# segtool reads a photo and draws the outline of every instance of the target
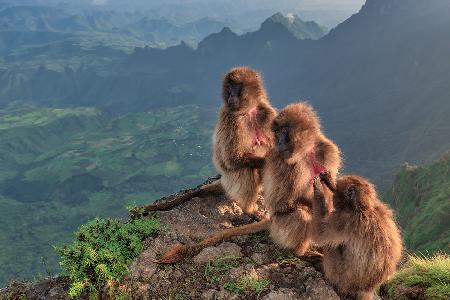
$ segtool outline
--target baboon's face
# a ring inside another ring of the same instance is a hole
[[[355,185],[351,185],[341,186],[338,184],[337,190],[333,197],[334,207],[338,210],[355,210],[358,206],[357,200],[358,196],[357,195],[358,193],[357,188]]]
[[[284,159],[288,159],[298,153],[302,153],[312,147],[315,140],[315,136],[319,133],[315,127],[311,127],[309,123],[298,117],[297,114],[290,112],[282,111],[273,122],[272,126],[272,130],[275,138],[277,150],[280,156]]]
[[[225,102],[228,107],[233,110],[237,110],[245,104],[244,101],[245,99],[242,97],[243,85],[244,84],[230,81],[225,92],[224,97]]]
[[[376,195],[373,186],[367,181],[359,177],[355,176],[346,176],[338,180],[336,187],[336,191],[333,198],[334,205],[337,210],[342,210],[361,211],[369,209],[372,205],[372,198]]]
[[[231,111],[240,112],[244,112],[257,106],[261,100],[265,99],[265,92],[262,81],[259,74],[252,69],[245,67],[233,69],[224,76],[222,96],[225,104]]]
[[[292,134],[290,125],[287,123],[276,121],[273,124],[272,129],[275,138],[277,150],[281,157],[285,158],[289,158],[293,152],[293,148],[291,136]]]

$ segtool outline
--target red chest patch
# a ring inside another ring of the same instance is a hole
[[[247,113],[247,114],[249,118],[250,128],[252,135],[252,146],[259,145],[257,146],[262,145],[267,143],[267,139],[265,135],[261,129],[257,121],[257,115],[258,109],[259,108],[255,107]]]
[[[326,171],[326,170],[324,166],[318,162],[317,161],[315,157],[315,150],[312,151],[307,154],[310,165],[310,173],[311,177],[310,181],[312,182],[316,176],[321,175],[319,174]]]

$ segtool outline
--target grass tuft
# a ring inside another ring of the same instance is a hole
[[[258,295],[269,286],[269,280],[265,279],[260,279],[250,274],[246,274],[241,277],[235,282],[227,282],[223,285],[224,289],[225,289],[237,294],[240,294],[247,291],[252,292],[256,292]]]
[[[437,254],[430,258],[415,256],[410,256],[406,262],[399,271],[397,271],[393,278],[388,281],[386,285],[389,299],[409,299],[413,297],[419,298],[424,297],[427,299],[449,299],[450,293],[450,256],[446,254]]]

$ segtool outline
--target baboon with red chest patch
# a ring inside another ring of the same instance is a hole
[[[245,67],[239,67],[233,69],[224,76],[222,89],[223,105],[220,110],[218,120],[213,137],[213,161],[221,176],[220,182],[226,194],[242,208],[247,214],[253,214],[258,196],[262,189],[261,180],[261,170],[265,162],[265,157],[273,142],[271,138],[271,125],[276,113],[275,109],[270,105],[260,74],[251,68]]]
[[[264,203],[270,215],[270,235],[274,242],[281,246],[295,251],[298,256],[304,255],[309,248],[311,240],[312,202],[313,196],[313,178],[325,170],[329,171],[331,180],[335,179],[341,166],[341,156],[338,147],[322,133],[319,120],[313,108],[305,102],[289,105],[281,111],[275,119],[272,126],[275,140],[275,145],[267,155],[263,178],[264,190]]]
[[[190,191],[183,195],[160,203],[156,203],[144,206],[145,212],[168,210],[198,196],[224,192],[248,214],[253,215],[258,197],[262,190],[261,181],[261,170],[264,165],[266,153],[272,146],[271,131],[270,127],[276,112],[269,102],[261,76],[257,71],[247,67],[237,67],[225,74],[222,85],[222,92],[223,104],[220,110],[213,138],[213,162],[220,174],[220,179]]]

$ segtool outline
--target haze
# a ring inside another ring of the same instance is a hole
[[[72,7],[94,7],[97,9],[116,9],[122,11],[144,11],[151,12],[153,17],[165,18],[174,21],[187,22],[206,17],[212,18],[221,21],[225,21],[238,26],[243,26],[250,30],[257,29],[257,25],[265,19],[276,12],[289,13],[295,13],[305,20],[313,20],[329,28],[335,27],[338,24],[346,19],[351,15],[358,11],[366,0],[282,0],[277,1],[267,0],[236,0],[232,1],[224,0],[130,0],[77,0],[73,1],[63,0],[0,0],[0,3],[6,3],[14,5],[62,5]]]

